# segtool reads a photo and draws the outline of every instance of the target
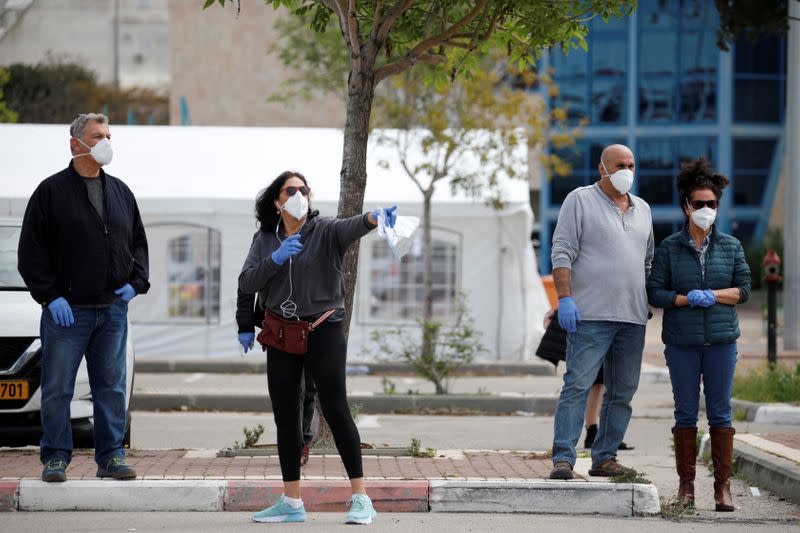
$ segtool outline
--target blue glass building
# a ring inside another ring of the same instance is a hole
[[[779,180],[783,150],[786,68],[786,47],[784,38],[739,39],[728,53],[719,50],[716,43],[719,18],[713,0],[640,0],[636,14],[607,22],[593,20],[587,39],[589,50],[551,51],[542,58],[542,68],[552,68],[561,93],[552,104],[567,108],[570,122],[576,124],[582,119],[589,120],[576,147],[555,151],[572,164],[572,173],[566,177],[555,176],[544,179],[537,202],[541,236],[540,270],[549,273],[552,235],[561,202],[572,189],[599,180],[597,168],[602,147],[612,143],[624,143],[633,149],[638,167],[632,192],[644,198],[652,207],[656,243],[680,228],[684,221],[674,181],[681,162],[705,155],[732,182],[725,192],[718,219],[720,227],[746,243],[761,240],[766,231]]]

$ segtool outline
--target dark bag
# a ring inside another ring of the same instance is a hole
[[[265,311],[262,328],[257,338],[264,351],[267,346],[292,354],[302,355],[308,352],[308,337],[313,330],[333,313],[335,308],[325,313],[313,323],[297,319],[286,319],[269,311]]]
[[[566,356],[567,334],[565,330],[560,327],[558,320],[558,314],[556,310],[552,317],[551,321],[546,329],[538,347],[536,351],[537,356],[546,360],[557,366],[559,361],[565,361]]]

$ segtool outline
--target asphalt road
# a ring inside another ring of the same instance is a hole
[[[559,516],[512,514],[485,514],[389,513],[379,515],[378,520],[367,528],[371,533],[398,532],[406,533],[410,531],[443,533],[545,531],[580,531],[584,533],[629,533],[696,532],[700,533],[723,532],[798,532],[798,525],[782,521],[732,522],[715,523],[705,522],[678,522],[659,519],[620,519],[591,516]],[[142,533],[166,531],[172,533],[193,532],[208,532],[221,533],[273,529],[320,532],[353,531],[353,527],[343,524],[344,513],[313,513],[308,515],[309,520],[303,524],[275,525],[251,523],[247,513],[98,513],[84,512],[62,513],[20,513],[7,513],[0,522],[5,533],[50,533],[131,532]]]

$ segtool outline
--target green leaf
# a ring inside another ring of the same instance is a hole
[[[206,0],[204,4],[202,9],[204,10],[210,7],[216,0]]]

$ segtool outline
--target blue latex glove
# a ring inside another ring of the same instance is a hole
[[[276,264],[281,265],[285,263],[291,256],[295,255],[301,251],[303,247],[302,243],[300,241],[300,233],[288,237],[282,242],[280,247],[271,254],[272,259]]]
[[[580,315],[574,300],[572,297],[565,297],[560,299],[559,298],[558,313],[558,318],[560,326],[569,333],[575,333],[577,330],[577,323],[580,319]]]
[[[711,289],[707,289],[703,291],[704,299],[700,306],[705,307],[709,307],[716,304],[717,302],[716,298],[713,293]]]
[[[249,332],[251,333],[238,333],[238,340],[243,349],[244,353],[253,348],[255,337],[255,333]]]
[[[64,297],[59,297],[53,301],[47,306],[51,313],[54,320],[59,326],[68,327],[74,324],[74,317],[70,306]]]
[[[691,290],[687,295],[688,302],[691,307],[705,307],[707,306],[702,304],[705,302],[706,297],[703,290]]]
[[[124,286],[114,291],[118,295],[119,295],[122,301],[127,302],[131,300],[136,296],[136,292],[134,288],[129,284],[125,284]]]
[[[397,216],[395,212],[398,206],[395,205],[391,207],[383,209],[383,213],[385,220],[386,225],[389,227],[394,227],[396,220]],[[371,213],[374,220],[378,220],[379,209],[377,209]]]

